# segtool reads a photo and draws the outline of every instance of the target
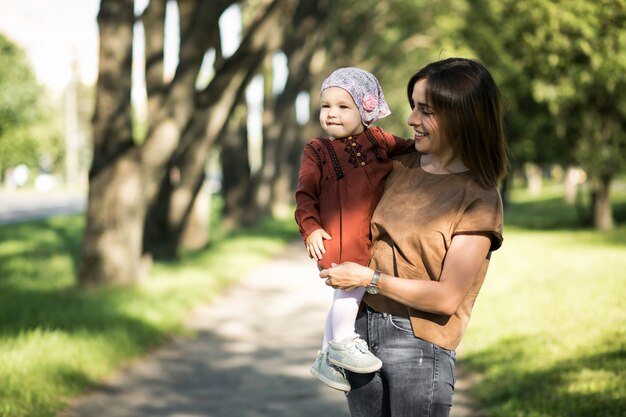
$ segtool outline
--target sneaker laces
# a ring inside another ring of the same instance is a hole
[[[366,342],[364,340],[357,336],[354,340],[356,348],[363,353],[368,353],[369,351],[369,349]]]
[[[342,375],[344,377],[342,378],[347,378],[346,374],[344,369],[331,363],[327,361],[327,365],[336,372]]]

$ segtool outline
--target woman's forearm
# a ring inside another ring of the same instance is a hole
[[[473,284],[489,252],[490,241],[488,237],[480,235],[458,235],[453,238],[447,253],[439,280],[417,280],[397,278],[382,276],[379,282],[380,293],[411,308],[438,314],[451,315],[455,313]]]
[[[438,314],[451,315],[456,312],[463,299],[472,286],[489,251],[490,239],[481,235],[460,235],[454,237],[446,255],[441,275],[439,281],[409,279],[386,274],[382,274],[378,283],[380,294],[411,308]],[[319,276],[326,279],[326,284],[341,289],[350,289],[367,286],[371,281],[374,271],[369,268],[353,263],[344,263],[322,271]]]

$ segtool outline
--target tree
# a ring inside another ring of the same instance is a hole
[[[217,18],[231,1],[178,0],[182,41],[176,74],[168,84],[163,81],[163,28],[165,0],[152,0],[146,11],[146,81],[149,117],[146,137],[140,144],[133,139],[130,96],[134,15],[132,0],[102,0],[98,20],[100,31],[100,63],[94,123],[94,157],[89,175],[90,185],[85,233],[78,278],[82,284],[132,283],[146,275],[149,257],[143,257],[145,246],[154,252],[158,242],[173,243],[164,253],[175,247],[203,177],[205,161],[212,145],[224,130],[228,120],[254,70],[280,39],[279,22],[287,19],[293,8],[288,0],[276,0],[260,12],[238,50],[227,59],[217,58],[214,77],[205,89],[196,91],[196,82],[205,54],[210,46],[218,43],[216,36]],[[179,169],[180,181],[173,188],[169,175],[174,167]],[[159,228],[165,231],[164,239],[160,239]],[[151,206],[150,221],[146,221]]]
[[[188,99],[195,104],[195,110],[182,134],[181,144],[167,164],[171,167],[177,167],[180,171],[181,181],[173,188],[166,177],[162,180],[158,197],[146,223],[145,247],[147,252],[160,258],[176,258],[179,241],[203,180],[206,162],[209,153],[220,138],[225,134],[229,118],[241,100],[246,86],[260,67],[266,56],[278,48],[282,42],[282,31],[275,28],[281,27],[280,22],[290,17],[294,10],[295,2],[286,0],[275,0],[265,8],[257,9],[256,15],[238,49],[233,55],[224,60],[218,50],[214,77],[205,89],[194,94]],[[201,61],[198,61],[198,66],[194,73],[196,76]],[[190,44],[182,42],[186,49]],[[202,57],[206,49],[205,45],[202,51]],[[207,25],[205,18],[203,27]]]
[[[30,128],[43,115],[41,98],[44,90],[39,86],[23,51],[7,38],[0,33],[0,179],[2,179],[6,168],[22,163],[32,166],[37,166],[40,144]]]
[[[320,77],[319,72],[321,68],[313,65],[312,59],[321,51],[325,36],[330,5],[330,1],[302,1],[294,13],[293,22],[282,46],[282,51],[287,59],[288,75],[283,90],[277,95],[273,95],[270,75],[265,77],[267,87],[265,97],[263,123],[263,157],[256,190],[257,213],[281,218],[288,214],[287,209],[293,201],[294,187],[293,178],[297,178],[303,141],[308,139],[303,136],[296,119],[296,99],[299,94],[312,88],[312,83]]]
[[[622,53],[626,47],[626,1],[618,0],[556,2],[552,0],[505,1],[481,0],[471,11],[467,19],[468,25],[464,32],[479,57],[491,65],[494,69],[514,107],[509,119],[518,152],[524,157],[539,162],[547,160],[565,163],[578,162],[589,174],[592,198],[593,224],[600,229],[610,229],[613,225],[609,193],[611,180],[626,168],[626,108],[621,92],[626,90],[626,82],[623,75],[626,70],[626,56]]]

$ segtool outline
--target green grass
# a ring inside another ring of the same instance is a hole
[[[460,362],[481,374],[481,380],[472,392],[489,417],[620,417],[626,415],[626,313],[624,305],[626,298],[626,194],[616,196],[615,213],[620,222],[616,230],[606,233],[576,228],[577,216],[575,207],[565,205],[553,189],[534,199],[518,191],[505,215],[505,239],[503,247],[493,255],[488,275],[463,342]]]
[[[490,417],[617,417],[626,415],[626,310],[622,304],[626,297],[626,190],[616,193],[614,205],[618,228],[607,234],[580,227],[577,209],[563,203],[558,188],[548,187],[541,197],[530,197],[520,190],[514,191],[512,204],[505,214],[505,239],[503,247],[494,254],[485,285],[477,301],[473,317],[463,342],[459,361],[482,376],[472,393]],[[131,288],[109,288],[87,291],[76,289],[74,279],[84,221],[79,215],[0,227],[0,417],[51,417],[73,397],[97,385],[105,377],[133,358],[138,357],[174,336],[187,334],[180,322],[193,305],[207,302],[256,264],[272,256],[296,235],[293,220],[266,223],[258,229],[217,238],[209,250],[184,254],[181,262],[155,264],[150,281]]]
[[[188,332],[181,324],[185,316],[194,305],[208,302],[224,288],[234,283],[252,267],[274,255],[297,235],[293,220],[267,222],[258,229],[222,237],[207,250],[185,254],[180,262],[155,263],[150,281],[130,288],[107,288],[86,291],[76,288],[74,278],[84,220],[79,216],[70,216],[0,227],[0,417],[52,417],[72,397],[97,386],[100,381],[127,361],[141,355],[175,335],[183,335]]]

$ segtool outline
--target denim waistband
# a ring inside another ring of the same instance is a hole
[[[408,313],[408,308],[406,309],[405,314],[398,314],[401,312],[393,312],[395,313],[385,312],[379,311],[375,309],[368,304],[364,303],[366,308],[370,313],[374,313],[382,315],[383,317],[387,317],[390,316],[404,318],[409,319],[410,317]]]

